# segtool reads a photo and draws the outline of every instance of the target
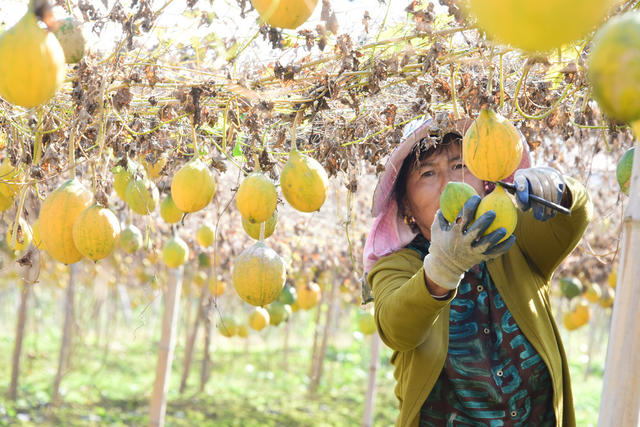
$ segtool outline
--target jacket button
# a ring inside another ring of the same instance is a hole
[[[503,372],[502,370],[498,370],[496,373],[496,374],[498,377],[502,377],[503,376]]]
[[[482,292],[484,289],[485,288],[481,285],[477,285],[477,292]]]
[[[514,418],[518,415],[517,411],[514,410],[513,412],[512,410],[510,414],[512,418]]]

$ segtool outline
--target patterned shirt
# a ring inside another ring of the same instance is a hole
[[[522,333],[502,299],[489,273],[484,261],[466,273],[450,306],[449,347],[443,370],[422,407],[420,415],[420,426],[529,426],[543,427],[555,425],[555,415],[553,409],[553,390],[548,369],[540,356]],[[423,254],[428,251],[428,243],[417,246],[415,240],[409,247]]]

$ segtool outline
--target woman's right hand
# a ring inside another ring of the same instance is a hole
[[[429,252],[424,260],[424,269],[426,277],[440,287],[451,290],[457,287],[463,274],[475,265],[498,256],[508,251],[515,241],[515,236],[511,236],[503,241],[498,243],[506,234],[506,230],[502,227],[485,236],[483,234],[495,219],[495,212],[488,211],[474,221],[475,213],[480,202],[481,198],[475,194],[464,205],[455,221],[449,224],[439,209],[431,227],[431,239]]]

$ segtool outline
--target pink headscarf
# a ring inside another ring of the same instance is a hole
[[[365,245],[363,256],[364,270],[366,274],[379,259],[396,251],[408,245],[417,235],[403,220],[399,212],[398,206],[393,193],[397,178],[404,161],[416,144],[423,138],[429,136],[433,123],[433,118],[427,117],[423,119],[414,120],[406,125],[401,142],[392,152],[379,179],[373,196],[372,209],[372,215],[375,219]],[[462,136],[474,121],[470,119],[463,119],[456,122],[450,132],[458,133]],[[521,162],[517,169],[530,167],[530,156],[528,146],[522,134],[521,135],[523,142],[523,153]],[[485,182],[485,189],[493,190],[493,184]],[[503,181],[513,182],[513,174]],[[442,136],[448,132],[441,132]]]

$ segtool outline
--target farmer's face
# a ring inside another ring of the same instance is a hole
[[[421,232],[427,239],[431,239],[430,229],[440,205],[440,196],[448,182],[465,182],[470,185],[483,197],[484,189],[482,181],[471,174],[462,161],[461,147],[459,143],[450,143],[434,154],[413,165],[407,177],[405,203],[405,213],[414,217]]]

